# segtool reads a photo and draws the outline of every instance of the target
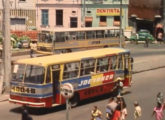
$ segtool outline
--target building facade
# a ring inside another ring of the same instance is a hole
[[[84,27],[89,27],[110,26],[120,26],[120,0],[52,0],[38,0],[36,4],[36,9],[37,13],[36,17],[37,23],[37,27],[39,30],[43,28],[53,29],[56,28],[63,28]],[[122,0],[122,27],[125,28],[128,26],[128,8],[129,0]]]
[[[11,25],[11,30],[24,30],[35,29],[36,27],[36,10],[35,6],[36,0],[10,0],[10,13],[11,19],[10,17]],[[0,5],[0,19],[1,27],[2,29],[3,17],[3,5],[2,1],[4,0],[1,0]]]
[[[51,29],[58,28],[70,28],[81,27],[81,0],[38,0],[36,4],[36,9],[37,13],[36,18],[37,22],[37,26],[38,30],[41,30],[43,28]]]
[[[121,4],[122,12],[122,28],[126,28],[128,25],[128,10],[129,0],[122,0],[122,4],[120,1],[121,0],[85,0],[87,1],[83,1],[82,6],[82,18],[83,22],[86,27],[91,27],[108,26],[120,26],[120,6]]]

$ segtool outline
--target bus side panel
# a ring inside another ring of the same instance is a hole
[[[131,85],[131,79],[130,81],[131,78],[130,77],[126,77],[124,81],[123,80],[123,85],[126,87],[130,87]]]
[[[52,102],[50,101],[52,101],[52,97],[40,98],[36,98],[23,96],[15,95],[10,95],[10,99],[15,100],[18,102],[14,102],[10,101],[10,102],[19,104],[23,105],[27,105],[33,107],[51,107],[52,106]],[[45,106],[41,106],[37,105],[40,103],[45,103]]]
[[[96,96],[102,95],[108,93],[110,93],[113,89],[115,84],[113,83],[115,82],[113,82],[99,86],[93,87],[87,89],[81,90],[79,91],[80,99],[81,100]]]

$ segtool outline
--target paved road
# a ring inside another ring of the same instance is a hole
[[[161,91],[165,94],[164,86],[165,82],[164,83],[165,73],[165,69],[163,68],[164,69],[160,69],[149,71],[144,72],[136,74],[133,75],[133,80],[134,82],[132,87],[128,89],[128,90],[132,92],[124,96],[127,102],[129,115],[127,120],[132,120],[133,105],[132,104],[134,100],[138,100],[143,109],[143,115],[142,120],[151,120],[150,116],[152,112],[152,109],[155,103],[155,97],[157,93],[157,92]],[[133,45],[131,44],[126,47],[132,51],[132,54],[135,58],[135,63],[134,68],[138,70],[142,68],[151,67],[155,65],[159,65],[163,64],[165,59],[165,55],[164,53],[165,49],[164,44],[162,45],[154,45],[148,48],[143,48],[145,47],[141,44],[137,45]],[[83,101],[81,105],[71,110],[70,115],[70,120],[89,120],[90,118],[90,111],[93,105],[97,105],[100,107],[104,114],[105,114],[105,107],[110,96],[101,96],[103,97],[98,97],[94,99]],[[50,109],[45,111],[45,110],[39,113],[38,114],[39,110],[37,110],[31,109],[31,114],[34,119],[35,120],[64,120],[65,118],[65,106],[61,106],[56,108]],[[0,103],[0,118],[3,118],[3,120],[7,120],[11,119],[14,120],[21,120],[21,116],[20,113],[21,109],[20,106],[16,105],[10,104],[7,102],[2,102],[4,103]],[[16,60],[19,57],[15,57]],[[23,56],[26,57],[30,57],[28,56]],[[38,112],[33,112],[36,111]]]
[[[165,68],[161,68],[163,69],[159,69],[140,73],[136,74],[133,75],[133,83],[132,87],[126,90],[131,92],[129,93],[124,95],[125,100],[126,100],[128,111],[128,115],[127,120],[132,120],[133,118],[133,112],[134,108],[133,107],[133,103],[136,99],[140,104],[142,108],[143,112],[142,120],[152,120],[151,116],[153,108],[155,104],[156,99],[156,94],[160,91],[161,91],[165,94],[164,84],[165,84],[164,80],[165,76]],[[81,102],[80,106],[77,107],[70,110],[70,120],[90,120],[90,112],[93,106],[96,105],[102,110],[104,117],[105,115],[105,107],[107,103],[110,96],[111,95],[106,95],[104,96],[98,97],[94,99],[91,99],[84,101]],[[54,108],[40,111],[36,109],[30,109],[30,114],[33,118],[35,120],[65,120],[66,111],[65,110],[65,106],[62,106]],[[3,120],[8,120],[12,119],[13,120],[21,120],[21,107],[18,105],[10,104],[6,101],[7,102],[0,103],[0,118],[3,118]]]

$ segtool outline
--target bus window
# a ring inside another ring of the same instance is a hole
[[[81,61],[81,70],[80,74],[81,76],[86,75],[88,75],[92,73],[90,72],[94,72],[95,64],[96,59],[95,61],[95,59],[91,59],[89,60],[90,59]]]
[[[85,32],[81,31],[79,32],[77,32],[77,39],[80,40],[84,40],[85,38]]]
[[[21,64],[16,64],[16,66],[15,64],[13,68],[12,81],[22,82],[23,80],[25,68],[25,65]]]
[[[44,80],[44,68],[39,66],[27,65],[25,73],[25,77],[24,81],[25,83],[29,83],[42,84]]]
[[[39,42],[52,43],[52,35],[48,32],[42,32],[44,33],[39,33],[39,37],[38,35],[39,39]]]
[[[118,30],[114,30],[115,34],[115,37],[119,37],[120,35],[120,31]]]
[[[55,42],[65,42],[65,32],[56,32],[55,35],[56,37]]]
[[[109,31],[110,32],[110,36],[113,37],[115,37],[115,30],[114,29]]]
[[[64,70],[63,77],[64,81],[66,79],[75,78],[73,77],[78,77],[79,69],[79,67],[80,63],[78,62],[74,62],[72,63],[68,63],[64,64]]]
[[[108,71],[109,58],[107,57],[103,57],[105,58],[99,58],[97,62],[97,72],[104,72]]]
[[[110,30],[105,30],[105,35],[106,39],[107,37],[111,37]]]
[[[45,36],[47,35],[40,33],[38,35],[38,42],[44,42]]]
[[[104,31],[102,30],[97,30],[96,33],[96,38],[104,38]]]
[[[50,67],[48,67],[47,70],[46,79],[46,83],[50,83],[51,79],[50,74]]]
[[[76,40],[77,39],[77,35],[76,34],[77,32],[69,32],[69,40]]]
[[[123,59],[122,55],[119,55],[118,58],[118,69],[123,69]]]
[[[86,31],[86,39],[95,39],[95,33],[96,35],[95,31]]]
[[[111,65],[110,69],[115,70],[117,65],[117,56],[113,56],[109,58],[111,59],[111,64],[110,67]]]

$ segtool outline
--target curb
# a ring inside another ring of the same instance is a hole
[[[1,100],[0,101],[0,102],[4,102],[9,100],[8,97],[7,99]]]
[[[135,74],[143,72],[149,71],[157,69],[165,68],[165,66],[158,66],[160,67],[156,67],[144,70],[134,71],[133,70],[133,74]]]
[[[0,97],[0,102],[4,102],[9,100],[9,94],[1,94]]]
[[[22,51],[12,52],[12,56],[16,56],[27,55],[29,54],[29,50],[25,50],[27,51]]]

